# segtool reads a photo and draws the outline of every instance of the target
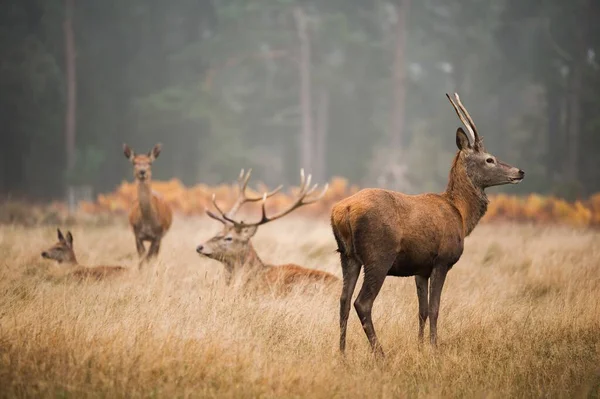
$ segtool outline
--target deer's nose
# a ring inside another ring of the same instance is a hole
[[[523,170],[519,169],[519,173],[518,171],[520,177],[523,178],[525,174],[525,172]]]
[[[139,173],[141,177],[142,175],[142,177],[146,175],[146,171],[144,170],[140,170]]]
[[[48,253],[44,251],[44,252],[41,253],[41,256],[44,258],[48,258]]]
[[[196,252],[201,253],[202,253],[202,252],[204,248],[204,246],[202,245],[198,245],[196,249]]]

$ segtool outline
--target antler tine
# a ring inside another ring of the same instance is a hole
[[[293,204],[285,210],[277,214],[270,217],[266,217],[266,205],[267,193],[263,194],[261,210],[261,218],[258,222],[245,224],[246,223],[237,223],[238,226],[258,226],[278,219],[290,213],[299,207],[313,203],[321,199],[325,194],[328,189],[328,184],[325,185],[321,193],[315,197],[306,201],[306,197],[314,192],[318,186],[318,184],[316,184],[309,189],[306,187],[310,187],[311,175],[305,176],[304,170],[301,170],[301,181],[299,194]]]
[[[227,220],[226,215],[218,205],[216,201],[216,195],[214,192],[212,195],[212,202],[215,208],[222,215],[225,220]]]
[[[250,169],[246,172],[242,169],[238,178],[238,190],[239,188],[238,198],[226,214],[230,218],[234,216],[242,205],[247,202],[256,202],[261,200],[263,196],[262,195],[254,197],[248,197],[246,193],[247,186],[251,175],[252,169]],[[279,185],[279,186],[267,193],[267,197],[271,197],[280,191],[283,187],[283,185]]]
[[[224,219],[216,215],[209,210],[207,210],[205,211],[208,216],[224,224],[225,225],[227,225],[227,221]]]
[[[472,131],[472,132],[475,138],[475,144],[478,148],[481,144],[481,140],[478,134],[478,132],[475,124],[472,118],[466,108],[462,103],[458,94],[459,93],[454,93],[458,106],[459,106],[467,119],[471,127]]]
[[[461,121],[467,129],[471,137],[474,146],[475,146],[477,141],[475,133],[472,128],[470,124],[461,111],[461,110],[447,92],[446,94],[447,98],[448,98],[452,105],[457,115]]]
[[[240,175],[238,179],[238,183],[240,191],[241,192],[245,192],[249,179],[251,175],[252,169],[250,168],[244,175],[244,169],[241,169]]]
[[[329,187],[329,184],[327,183],[319,194],[313,198],[309,200],[303,201],[302,205],[306,205],[314,203],[318,201],[323,198]],[[315,184],[306,194],[307,196],[311,194],[315,191],[319,184]]]

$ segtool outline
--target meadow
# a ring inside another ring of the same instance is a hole
[[[23,227],[11,225],[0,226],[0,397],[313,397],[317,398],[392,397],[452,397],[525,398],[600,397],[600,232],[568,227],[489,223],[478,226],[467,240],[463,257],[450,272],[442,295],[438,350],[417,343],[417,302],[414,278],[388,278],[374,306],[374,323],[387,356],[384,360],[374,360],[354,309],[349,320],[347,356],[338,354],[339,286],[310,293],[295,291],[283,297],[273,293],[256,293],[239,285],[225,286],[221,264],[196,255],[195,246],[218,231],[221,225],[205,217],[178,218],[164,240],[158,260],[138,273],[133,235],[124,221],[99,225],[76,224],[70,227],[79,261],[84,265],[119,264],[132,269],[116,280],[76,282],[64,277],[63,269],[40,257],[40,252],[56,242],[55,226]],[[291,217],[262,227],[252,242],[264,261],[274,264],[292,262],[342,275],[330,228],[325,220]]]

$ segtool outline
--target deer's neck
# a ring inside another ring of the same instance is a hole
[[[137,184],[138,196],[138,200],[142,217],[145,220],[155,222],[157,219],[156,211],[152,204],[152,194],[151,185],[149,180],[138,180]]]
[[[256,252],[251,242],[249,242],[247,248],[240,254],[227,260],[224,262],[229,272],[233,272],[236,268],[249,269],[262,269],[266,267],[266,266],[260,258]]]
[[[454,160],[450,173],[448,185],[446,190],[443,194],[459,211],[462,218],[464,235],[468,236],[473,230],[485,213],[489,202],[483,188],[475,186],[470,178],[465,164],[461,157],[459,151]]]
[[[67,266],[75,268],[76,267],[80,267],[80,266],[74,253],[74,252],[69,255],[69,259],[66,259],[62,261],[63,264]]]

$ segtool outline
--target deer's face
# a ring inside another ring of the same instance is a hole
[[[473,154],[467,157],[467,170],[473,182],[477,185],[484,188],[500,185],[509,184],[518,184],[524,179],[524,172],[518,168],[505,163],[499,160],[493,155],[486,152]]]
[[[205,242],[197,246],[196,250],[198,254],[226,263],[242,259],[246,254],[250,245],[250,240],[257,230],[257,226],[241,227],[227,225],[216,235]]]
[[[500,185],[509,184],[518,184],[524,179],[524,171],[518,168],[500,161],[493,155],[485,151],[482,146],[476,149],[470,144],[464,131],[460,128],[457,132],[457,145],[462,154],[465,162],[467,173],[475,186],[483,188]]]
[[[45,250],[40,255],[45,259],[53,260],[59,263],[76,263],[76,260],[73,249],[73,235],[68,231],[66,237],[64,237],[61,231],[57,229],[58,235],[58,242],[51,247]]]
[[[140,154],[136,155],[132,149],[126,144],[124,144],[124,155],[132,162],[133,166],[133,173],[135,178],[140,181],[150,180],[152,176],[151,166],[154,161],[159,155],[161,150],[161,144],[156,144],[152,150],[147,154]]]

